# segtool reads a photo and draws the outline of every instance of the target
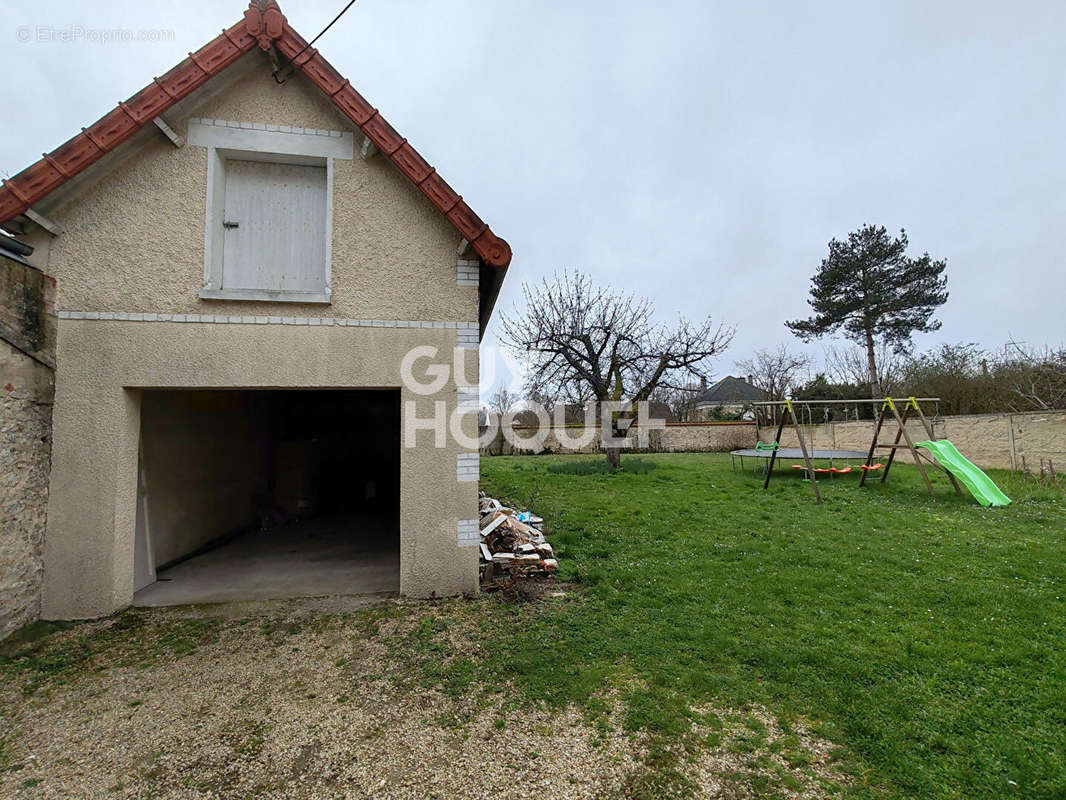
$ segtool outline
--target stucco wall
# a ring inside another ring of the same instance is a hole
[[[355,158],[334,160],[332,259],[333,298],[330,306],[246,301],[204,301],[197,296],[203,285],[207,163],[207,148],[191,145],[176,149],[161,133],[67,203],[49,213],[66,231],[53,242],[48,271],[59,280],[58,308],[67,310],[166,313],[216,313],[411,320],[477,320],[477,287],[456,285],[456,247],[461,237],[420,192],[383,158],[362,159],[358,151],[362,136],[315,87],[298,75],[279,87],[272,78],[267,57],[254,52],[258,65],[228,88],[172,123],[176,131],[185,137],[189,117],[355,132]]]
[[[141,414],[143,473],[147,484],[149,520],[152,535],[154,566],[164,565],[219,537],[249,526],[254,520],[252,499],[269,475],[266,444],[256,427],[260,419],[249,407],[248,398],[228,392],[155,392],[142,395]]]
[[[0,638],[21,626],[38,619],[42,573],[42,551],[45,531],[51,447],[51,426],[53,383],[53,371],[0,340],[0,513]]]
[[[1021,469],[1023,465],[1031,469],[1039,469],[1040,458],[1049,458],[1066,468],[1066,411],[1013,414],[965,415],[942,417],[936,421],[934,430],[938,438],[950,440],[965,457],[983,468]],[[875,425],[873,421],[844,422],[803,426],[805,440],[814,447],[867,451],[871,442]],[[929,436],[919,422],[907,422],[907,431],[914,442],[926,440]],[[879,439],[883,443],[891,443],[898,428],[893,420],[885,426]],[[794,429],[786,428],[781,441],[782,446],[792,447],[799,445]],[[771,440],[777,430],[763,427],[759,436],[764,443]],[[901,450],[898,457],[910,463],[911,459],[908,450]],[[878,457],[883,459],[888,452],[880,449]]]
[[[427,343],[450,355],[457,333],[449,329],[402,329],[234,324],[60,320],[59,350],[63,357],[56,381],[55,440],[45,557],[43,615],[48,618],[91,617],[108,613],[131,603],[141,395],[137,388],[277,388],[400,387],[403,423],[410,418],[409,400],[419,418],[431,418],[439,401],[449,414],[458,404],[458,391],[453,382],[434,395],[420,396],[402,388],[400,361],[411,348]],[[457,481],[457,455],[465,449],[449,435],[437,449],[432,431],[420,431],[414,448],[401,449],[401,593],[417,597],[477,591],[477,548],[457,546],[457,521],[476,518],[477,483]],[[476,436],[476,414],[467,415],[463,431],[470,437]]]

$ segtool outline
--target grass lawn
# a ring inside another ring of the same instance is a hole
[[[765,493],[752,473],[732,473],[727,455],[680,454],[624,457],[620,475],[599,472],[600,457],[522,457],[482,459],[482,488],[493,495],[535,509],[548,520],[548,534],[560,557],[561,578],[584,586],[579,600],[554,604],[498,604],[483,611],[483,633],[497,644],[478,659],[474,670],[486,680],[509,678],[534,696],[595,709],[606,686],[619,687],[629,728],[646,731],[667,750],[685,737],[692,706],[765,707],[786,726],[804,719],[841,748],[839,755],[853,779],[841,790],[846,796],[947,798],[1066,797],[1066,499],[1062,493],[994,470],[990,475],[1015,502],[1007,508],[982,509],[966,493],[956,498],[943,474],[934,477],[937,495],[930,497],[913,467],[896,465],[888,483],[858,488],[854,479],[821,482],[825,504],[815,505],[809,487],[788,470]],[[668,758],[646,789],[651,796],[679,776]]]
[[[823,507],[787,464],[767,493],[751,472],[731,472],[728,455],[623,456],[623,472],[607,475],[601,457],[483,458],[481,488],[516,505],[533,507],[548,520],[547,532],[560,557],[560,580],[466,598],[347,605],[353,598],[126,611],[102,621],[34,625],[0,644],[0,797],[66,797],[76,784],[85,796],[143,797],[377,797],[405,800],[460,797],[627,798],[1066,798],[1066,495],[1000,472],[991,475],[1015,502],[1007,508],[983,509],[939,475],[931,498],[912,467],[895,466],[889,484],[858,489],[855,477],[823,482]]]

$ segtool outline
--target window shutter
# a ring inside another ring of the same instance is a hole
[[[322,292],[326,285],[326,194],[327,180],[325,167],[233,160],[226,160],[223,229],[223,289],[272,290]]]

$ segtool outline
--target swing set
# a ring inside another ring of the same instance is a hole
[[[772,443],[763,488],[768,488],[778,453],[780,440],[787,420],[792,421],[804,464],[794,466],[805,471],[818,504],[822,502],[816,474],[830,471],[814,469],[813,460],[819,458],[819,451],[808,446],[795,405],[806,408],[810,420],[812,406],[841,405],[845,406],[880,405],[872,440],[867,452],[865,462],[861,467],[859,486],[864,486],[871,472],[881,471],[880,481],[885,483],[898,449],[908,449],[930,494],[934,494],[933,486],[926,469],[927,463],[945,472],[957,494],[962,492],[951,469],[923,451],[927,449],[937,452],[937,440],[933,424],[923,411],[921,404],[937,403],[934,421],[939,415],[939,398],[911,398],[891,398],[860,400],[798,400],[764,401],[753,403],[754,407],[764,407],[776,413],[780,409],[780,420]],[[922,425],[929,440],[915,444],[906,428],[907,421],[912,418],[912,413]],[[890,445],[879,440],[886,422],[896,424],[895,437]],[[873,464],[878,450],[887,450],[888,454],[884,464]],[[902,415],[897,407],[897,402],[903,406]],[[843,474],[846,470],[832,470],[837,474]]]

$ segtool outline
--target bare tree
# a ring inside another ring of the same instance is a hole
[[[827,376],[831,383],[856,386],[869,386],[870,376],[869,365],[869,354],[865,348],[860,346],[837,346],[831,345],[825,348],[825,363]],[[893,348],[887,340],[883,339],[875,343],[876,362],[878,366],[880,389],[881,394],[890,395],[896,390],[904,365],[904,356]]]
[[[714,327],[709,318],[697,326],[681,317],[673,328],[655,322],[652,301],[594,285],[590,277],[576,271],[548,278],[537,285],[524,285],[525,311],[506,315],[502,321],[502,342],[528,361],[527,390],[561,398],[587,394],[598,403],[613,401],[639,403],[647,400],[657,387],[682,387],[686,379],[698,378],[709,359],[723,352],[733,336],[732,328]],[[620,463],[620,449],[607,446],[607,462],[616,469]],[[633,412],[611,415],[617,433],[619,420],[632,421]]]
[[[516,394],[510,391],[505,387],[501,387],[494,392],[490,397],[488,403],[489,411],[502,418],[514,404],[518,402],[521,398]]]
[[[812,362],[808,355],[789,350],[786,345],[780,344],[774,349],[756,349],[752,358],[735,362],[737,367],[751,377],[753,383],[767,394],[769,399],[777,400],[784,399],[795,384],[800,372],[808,370]]]
[[[1011,341],[1006,346],[1005,366],[1011,374],[1011,386],[1013,393],[1036,410],[1052,410],[1066,407],[1066,348],[1054,349],[1050,347],[1038,348],[1027,347],[1022,343]]]
[[[682,422],[695,421],[697,414],[696,407],[701,393],[706,389],[705,385],[690,382],[681,387],[660,386],[652,393],[650,400],[665,403],[675,419]]]

